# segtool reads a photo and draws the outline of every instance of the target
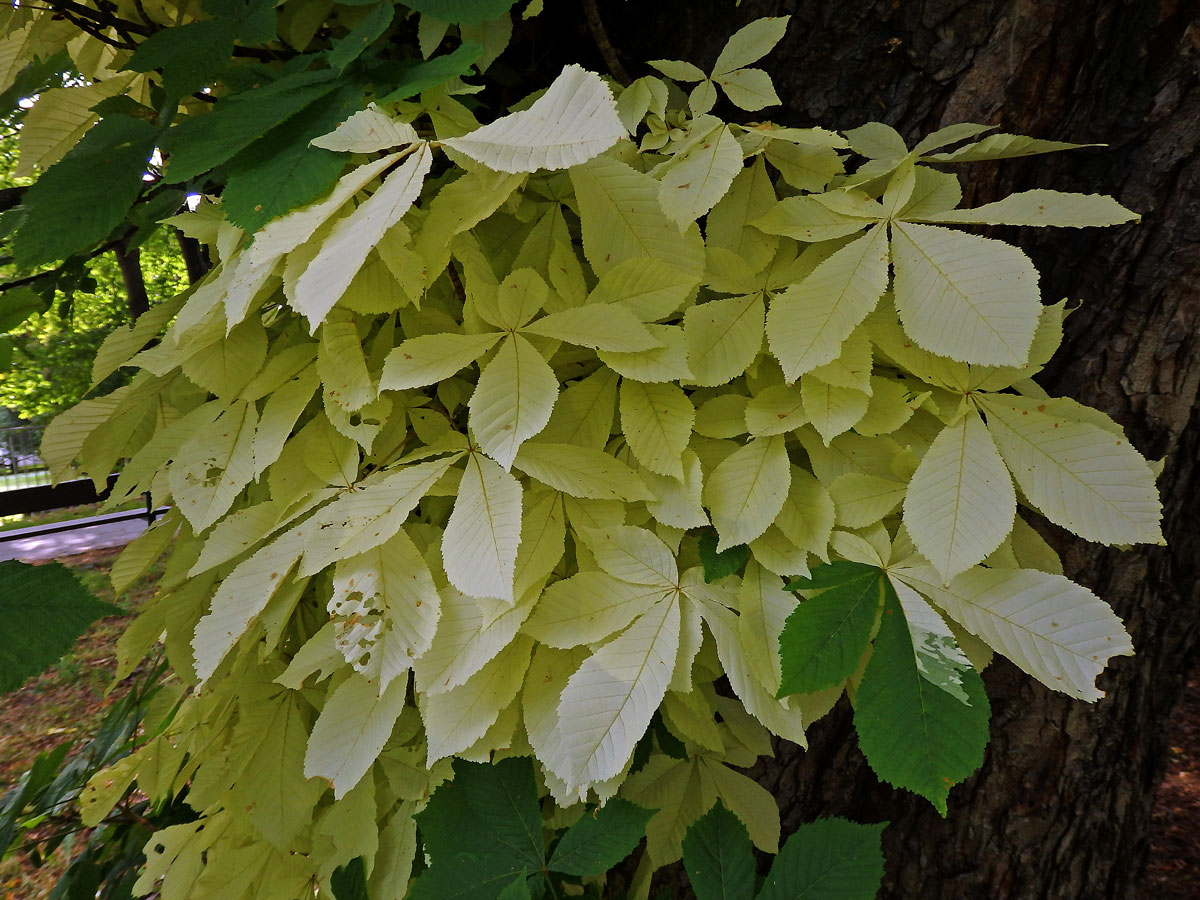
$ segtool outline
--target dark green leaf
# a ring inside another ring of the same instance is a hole
[[[468,853],[460,853],[436,863],[416,878],[407,900],[494,900],[517,879],[524,880],[526,869],[521,866],[513,867],[511,855],[496,853],[479,855]]]
[[[497,900],[531,900],[531,896],[526,872],[522,870],[515,879],[506,886],[497,896]]]
[[[970,701],[969,707],[921,675],[911,635],[898,599],[888,582],[882,619],[872,653],[855,696],[854,720],[861,749],[877,775],[897,787],[902,787],[926,797],[942,814],[946,814],[946,798],[951,787],[973,773],[982,762],[988,735],[989,706],[982,682],[974,668],[961,671],[962,687]]]
[[[335,900],[369,900],[366,871],[362,857],[356,857],[344,866],[338,868],[333,872],[330,882]]]
[[[155,110],[138,102],[124,93],[104,99],[92,107],[92,111],[103,117],[114,115],[124,115],[134,118],[140,118],[150,122],[155,122],[157,117]]]
[[[362,91],[351,84],[329,96],[322,98],[299,115],[279,126],[238,154],[230,164],[229,175],[222,197],[222,206],[229,220],[250,233],[259,229],[269,220],[307,203],[321,195],[340,174],[346,162],[346,155],[308,145],[311,140],[334,129],[361,106]]]
[[[737,574],[743,570],[749,558],[749,548],[745,545],[732,546],[721,552],[717,552],[718,536],[714,530],[706,530],[699,536],[698,547],[699,556],[703,569],[705,582],[710,583],[731,575]]]
[[[829,818],[803,825],[788,839],[776,857],[757,900],[873,900],[877,895],[884,871],[884,860],[880,844],[881,833],[887,822],[871,825],[856,824],[842,819]]]
[[[413,65],[405,63],[385,64],[374,68],[373,73],[377,80],[380,103],[406,100],[425,90],[439,85],[451,78],[465,75],[482,53],[482,45],[469,41],[450,53]]]
[[[244,148],[318,99],[333,91],[338,86],[330,69],[286,76],[266,86],[221,100],[210,113],[189,119],[168,130],[162,138],[162,149],[171,155],[167,173],[172,181],[182,182],[201,174],[227,161]]]
[[[95,598],[70,570],[58,563],[34,566],[12,561],[0,562],[0,615],[7,624],[0,634],[0,692],[13,690],[60,658],[93,621],[104,616],[121,613],[119,609]]]
[[[646,824],[657,810],[648,810],[622,799],[611,799],[605,806],[585,815],[567,830],[559,842],[548,864],[550,870],[578,876],[598,875],[615,866],[635,849],[645,832]]]
[[[780,637],[782,680],[778,696],[812,692],[841,683],[855,671],[866,648],[882,596],[886,578],[879,569],[859,563],[838,561],[814,570],[811,579],[795,581],[788,588],[818,588],[823,592],[799,604],[787,619]]]
[[[41,296],[30,287],[26,286],[0,293],[0,332],[7,332],[18,326],[31,315],[45,311],[49,305],[45,298]]]
[[[169,97],[177,100],[211,83],[232,57],[236,27],[235,23],[225,19],[213,19],[162,29],[140,44],[128,62],[127,68],[137,72],[162,71],[163,85]]]
[[[455,761],[455,778],[436,790],[425,809],[417,817],[423,842],[432,859],[432,868],[438,868],[457,853],[464,852],[481,856],[494,855],[504,859],[512,873],[525,869],[540,872],[546,862],[542,826],[531,759],[514,756],[495,765]]]
[[[340,73],[352,62],[360,56],[366,48],[381,36],[391,23],[394,15],[394,7],[390,0],[383,0],[371,8],[357,25],[327,53],[327,59],[330,65]]]
[[[204,8],[215,16],[228,19],[235,24],[237,35],[244,44],[260,44],[267,43],[275,39],[277,30],[276,0],[204,0]]]
[[[25,773],[14,787],[0,798],[0,857],[3,857],[16,832],[23,810],[37,799],[55,779],[72,744],[67,741],[50,750],[40,753],[29,770]]]
[[[755,884],[755,866],[751,842],[745,825],[718,800],[711,810],[689,827],[683,841],[683,863],[697,900],[751,900]]]
[[[13,254],[19,266],[28,267],[63,258],[100,242],[119,224],[141,191],[146,164],[154,148],[160,130],[146,121],[122,116],[109,116],[90,129],[73,149],[47,171],[30,187],[23,200],[27,216],[13,238]]]
[[[405,0],[405,4],[413,9],[437,19],[455,24],[463,23],[476,25],[497,18],[515,5],[516,0]]]

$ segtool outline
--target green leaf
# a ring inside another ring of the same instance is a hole
[[[335,900],[370,900],[367,888],[367,878],[363,858],[358,856],[345,865],[336,869],[330,879],[330,884]]]
[[[884,859],[881,848],[881,835],[888,822],[871,825],[856,824],[843,819],[830,818],[803,825],[788,839],[774,861],[757,900],[875,900],[884,874]]]
[[[431,870],[437,870],[461,853],[502,860],[511,876],[523,870],[541,871],[545,864],[545,851],[532,762],[528,757],[510,757],[493,765],[455,761],[454,779],[438,787],[417,819],[423,843],[432,860]]]
[[[159,132],[158,128],[146,121],[118,115],[107,117],[87,132],[77,145],[33,184],[22,199],[27,215],[12,240],[13,254],[19,267],[29,267],[65,257],[101,241],[121,222],[143,187],[142,176]]]
[[[816,589],[822,592],[799,604],[786,620],[780,639],[782,678],[779,696],[801,693],[809,693],[842,683],[855,671],[867,646],[884,590],[883,575],[879,569],[859,563],[840,560],[814,569],[811,578],[793,581],[787,586],[789,590]]]
[[[884,581],[884,611],[871,656],[856,693],[854,720],[861,748],[873,770],[881,779],[926,797],[944,817],[949,789],[976,771],[981,764],[988,737],[989,703],[980,677],[972,667],[961,672],[962,688],[971,702],[968,706],[926,677],[921,672],[913,639],[901,605],[889,582]]]
[[[496,900],[531,900],[532,895],[529,886],[527,873],[523,869],[512,882],[510,882],[497,896]]]
[[[31,676],[38,674],[67,652],[92,622],[99,618],[120,613],[119,609],[97,599],[68,568],[58,563],[35,566],[9,560],[0,563],[0,612],[10,624],[0,635],[0,694],[18,688]]]
[[[749,65],[759,60],[769,52],[784,35],[791,16],[767,17],[756,19],[733,34],[728,40],[718,56],[712,71],[713,77],[725,74]]]
[[[177,182],[191,179],[220,165],[275,127],[303,110],[313,102],[336,89],[338,85],[331,70],[318,70],[284,76],[269,85],[224,99],[213,107],[212,112],[190,118],[165,132],[160,145],[165,154],[169,154],[168,177]]]
[[[515,5],[516,0],[406,0],[406,5],[415,10],[436,19],[454,24],[463,24],[477,25],[499,17]]]
[[[701,563],[703,567],[705,583],[711,583],[725,577],[740,573],[749,559],[749,548],[744,544],[731,546],[721,552],[717,551],[718,538],[715,530],[707,529],[699,536],[698,550]]]
[[[587,813],[564,833],[546,866],[550,870],[578,876],[590,876],[599,875],[614,867],[634,850],[645,832],[647,823],[656,811],[648,810],[622,799],[614,798],[598,809]]]
[[[683,863],[697,900],[750,900],[755,886],[755,868],[751,842],[746,826],[718,800],[711,810],[689,827],[683,841]]]
[[[237,154],[230,162],[229,176],[221,196],[222,208],[230,221],[249,232],[257,231],[270,220],[309,203],[325,192],[341,173],[346,160],[341,154],[309,145],[311,141],[333,129],[361,104],[361,90],[355,86],[347,86],[311,104],[302,113],[278,126]]]
[[[233,52],[236,23],[225,19],[213,19],[160,29],[139,45],[127,64],[128,69],[142,73],[162,69],[163,86],[169,97],[178,100],[212,83],[229,61]]]
[[[382,0],[372,6],[367,13],[344,38],[338,41],[326,55],[327,61],[340,74],[374,42],[383,34],[391,23],[394,16],[395,8],[391,0]]]
[[[450,53],[411,65],[401,65],[395,68],[376,67],[379,78],[381,96],[376,97],[376,103],[394,102],[407,99],[456,77],[467,74],[482,52],[482,45],[472,42],[466,42]],[[384,85],[390,86],[390,90],[385,90]]]
[[[961,162],[1004,159],[1089,147],[1102,146],[1095,144],[1077,144],[1037,139],[1005,133],[988,135],[980,141],[952,151],[927,155],[923,158],[937,162]]]

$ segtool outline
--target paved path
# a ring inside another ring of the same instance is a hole
[[[71,531],[58,532],[37,537],[32,537],[0,543],[0,560],[20,559],[29,560],[49,559],[72,555],[91,550],[121,546],[133,540],[147,528],[146,519],[131,519],[123,521],[103,523]]]

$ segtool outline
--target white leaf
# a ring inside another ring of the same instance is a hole
[[[480,448],[507,470],[511,465],[522,443],[542,430],[549,421],[558,391],[558,381],[553,371],[539,352],[521,334],[513,334],[506,339],[490,362],[485,366],[469,402],[469,423]]]
[[[1074,227],[1112,226],[1138,220],[1140,216],[1121,206],[1112,196],[1068,193],[1041,189],[1010,194],[1001,200],[971,209],[955,209],[919,217],[922,221],[952,223]]]
[[[668,589],[661,585],[635,585],[604,572],[585,571],[550,585],[537,601],[533,611],[522,627],[522,631],[537,639],[541,644],[564,649],[600,642],[626,627],[639,615],[649,610],[656,602],[665,599]]]
[[[599,566],[611,575],[632,584],[656,586],[669,589],[677,585],[679,577],[675,556],[663,541],[647,529],[634,526],[620,525],[586,531],[583,535]]]
[[[564,770],[556,773],[569,784],[588,784],[612,778],[621,772],[663,698],[675,664],[679,641],[680,618],[678,601],[674,598],[661,602],[638,618],[626,631],[591,655],[570,678],[558,705],[559,726],[563,733]]]
[[[737,545],[746,543],[760,536],[779,514],[787,497],[790,483],[790,467],[783,436],[757,438],[732,453],[713,470],[704,487],[704,500],[710,511],[714,525],[719,535],[718,552]]]
[[[816,267],[805,279],[774,298],[767,319],[767,334],[772,352],[780,362],[789,383],[805,373],[838,357],[843,343],[875,307],[887,286],[888,275],[886,234],[883,226],[877,225],[865,235],[838,250]]]
[[[709,211],[728,190],[736,175],[741,172],[743,165],[742,150],[728,125],[721,125],[694,143],[685,152],[676,155],[666,167],[659,187],[658,198],[664,212],[682,230]]]
[[[986,428],[977,415],[971,412],[938,434],[913,475],[904,503],[903,521],[918,551],[933,563],[945,582],[981,561],[996,549],[1011,530],[1016,511],[1016,499],[1010,476]]]
[[[987,396],[982,402],[988,418],[988,428],[1011,472],[1026,495],[1048,519],[1086,539],[1107,544],[1162,542],[1160,527],[1161,510],[1152,469],[1126,439],[1088,422],[1070,420],[1042,411],[1040,400],[1007,395]]]
[[[383,238],[385,233],[405,215],[417,197],[432,165],[432,154],[427,144],[421,144],[402,165],[389,175],[378,189],[352,213],[337,222],[317,255],[297,281],[291,302],[293,307],[308,319],[311,332],[315,330],[328,312],[344,293],[372,250]]]
[[[511,173],[532,172],[538,169],[562,169],[581,164],[603,152],[625,135],[611,91],[600,77],[575,65],[568,65],[540,98],[527,109],[508,115],[462,137],[448,139],[443,143],[494,170]]]
[[[413,664],[416,689],[427,694],[439,694],[464,683],[511,643],[531,609],[531,604],[524,601],[512,606],[501,604],[499,615],[484,607],[486,602],[468,596],[448,586],[442,589],[441,617],[431,647]]]
[[[341,798],[359,782],[379,755],[404,707],[407,693],[407,679],[396,680],[381,696],[375,684],[354,673],[333,691],[327,699],[309,737],[304,766],[304,777],[322,777],[332,782],[335,798]]]
[[[443,564],[451,584],[468,595],[514,602],[513,590],[517,550],[521,539],[521,509],[522,489],[516,479],[493,461],[473,452],[468,458],[456,501],[443,536],[442,545]]]
[[[257,418],[255,404],[237,402],[211,421],[204,440],[187,442],[168,468],[171,491],[177,505],[197,533],[206,529],[226,512],[238,494],[254,478],[254,460],[253,447]]]
[[[954,579],[947,588],[939,585],[940,578],[930,569],[900,569],[894,574],[930,598],[946,613],[1047,686],[1082,700],[1094,701],[1105,695],[1093,684],[1111,656],[1132,655],[1133,648],[1128,634],[1111,608],[1091,592],[1064,577],[1028,569],[974,569]]]
[[[896,222],[892,226],[895,305],[906,332],[917,344],[934,353],[970,363],[1021,365],[1027,360],[1041,309],[1037,273],[1029,259],[1017,248],[998,241],[933,226]]]
[[[419,138],[415,129],[411,125],[387,115],[372,102],[365,109],[355,113],[342,123],[333,131],[310,141],[310,145],[328,150],[358,153],[370,153],[416,142]]]
[[[513,463],[525,473],[547,485],[575,497],[631,501],[649,499],[650,495],[641,479],[630,467],[604,451],[567,444],[551,444],[538,441],[524,444]]]
[[[971,663],[960,647],[949,627],[939,614],[912,588],[897,579],[893,586],[906,620],[919,674],[932,684],[969,706],[971,702],[962,685],[962,673],[972,668]]]

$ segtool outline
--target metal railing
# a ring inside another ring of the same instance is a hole
[[[0,428],[0,491],[50,484],[48,468],[38,453],[44,428],[40,425],[24,425]]]

